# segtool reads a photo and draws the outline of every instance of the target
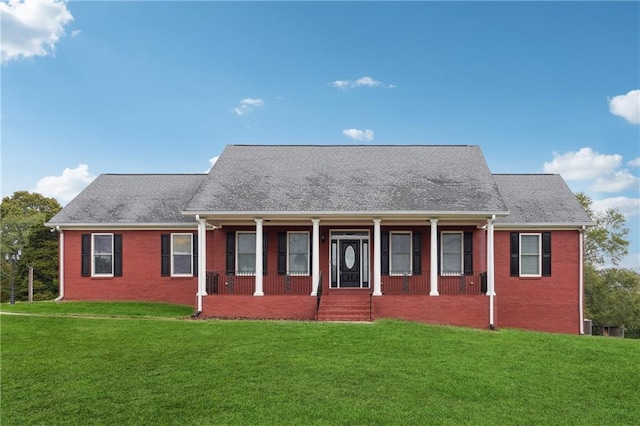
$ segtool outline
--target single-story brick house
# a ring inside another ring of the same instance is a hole
[[[195,311],[204,317],[345,320],[401,319],[484,328],[507,327],[577,334],[583,331],[583,231],[593,223],[560,176],[543,174],[491,174],[479,146],[264,146],[228,145],[208,174],[101,175],[47,223],[60,234],[60,300],[135,300],[193,304]]]

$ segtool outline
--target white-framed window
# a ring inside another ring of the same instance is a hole
[[[92,276],[105,276],[112,277],[114,274],[114,241],[113,234],[97,234],[92,234]]]
[[[521,233],[520,236],[519,270],[522,277],[541,277],[541,259],[542,241],[541,234],[537,233]]]
[[[176,233],[171,235],[171,276],[193,276],[193,234],[189,233]]]
[[[461,275],[463,272],[463,232],[454,232],[441,232],[441,275]]]
[[[309,265],[309,232],[288,232],[287,235],[288,242],[287,247],[287,272],[291,275],[309,275],[310,266]]]
[[[256,236],[255,232],[237,232],[236,235],[236,266],[237,274],[242,275],[254,275],[256,270]]]
[[[412,275],[412,232],[389,232],[390,245],[389,249],[390,257],[390,275]]]

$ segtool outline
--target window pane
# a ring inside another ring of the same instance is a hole
[[[192,244],[191,235],[173,235],[173,250],[174,254],[191,254]]]
[[[396,274],[404,273],[411,274],[410,259],[410,254],[393,254],[392,258],[391,273],[398,273]]]
[[[308,233],[289,233],[289,253],[307,253],[308,249]]]
[[[462,233],[444,233],[441,235],[442,241],[442,255],[441,274],[458,274],[462,273]]]
[[[112,235],[94,235],[94,253],[99,254],[97,253],[104,254],[112,254]]]
[[[539,256],[535,255],[522,255],[521,258],[521,275],[540,275],[539,266]]]
[[[174,266],[173,274],[185,274],[192,275],[191,266],[192,264],[190,255],[174,255],[174,261],[173,268]]]
[[[308,267],[308,261],[307,254],[302,254],[290,253],[289,258],[289,273],[305,274],[309,274]]]
[[[94,274],[113,274],[112,265],[112,255],[94,255]]]
[[[255,262],[256,258],[255,253],[247,254],[242,254],[238,253],[238,272],[251,273],[255,273]]]
[[[368,285],[369,277],[369,251],[368,242],[363,242],[362,245],[363,246],[362,251],[362,258],[363,268],[362,272],[363,276],[363,282],[365,287],[369,286]]]
[[[539,254],[539,235],[521,235],[521,254]]]
[[[443,248],[443,253],[450,254],[462,254],[462,235],[458,233],[446,233],[442,234]]]
[[[390,273],[395,274],[411,274],[411,235],[407,233],[393,233],[390,235],[391,243],[391,269]]]
[[[253,253],[255,258],[256,238],[255,233],[238,233],[238,253]]]
[[[461,273],[462,269],[461,264],[461,258],[459,254],[443,254],[442,263],[442,274],[453,273]]]
[[[391,249],[392,253],[406,253],[406,254],[410,253],[411,248],[410,239],[410,234],[391,234]]]

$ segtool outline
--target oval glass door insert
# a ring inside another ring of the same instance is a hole
[[[355,251],[354,247],[350,245],[346,248],[344,255],[345,265],[348,269],[353,269],[356,260]]]

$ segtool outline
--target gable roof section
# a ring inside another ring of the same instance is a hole
[[[203,183],[185,209],[186,214],[261,212],[415,212],[505,213],[507,209],[478,146],[317,146],[282,145],[262,146],[230,145],[223,152]]]
[[[552,174],[494,174],[494,179],[510,212],[508,216],[496,219],[496,225],[544,225],[567,226],[589,226],[593,224],[591,220],[574,195],[560,175]]]
[[[205,178],[206,174],[195,174],[191,175],[173,174],[136,175],[104,174],[99,176],[84,190],[46,224],[50,226],[63,225],[104,224],[168,224],[193,223],[193,218],[182,216],[181,211]]]

